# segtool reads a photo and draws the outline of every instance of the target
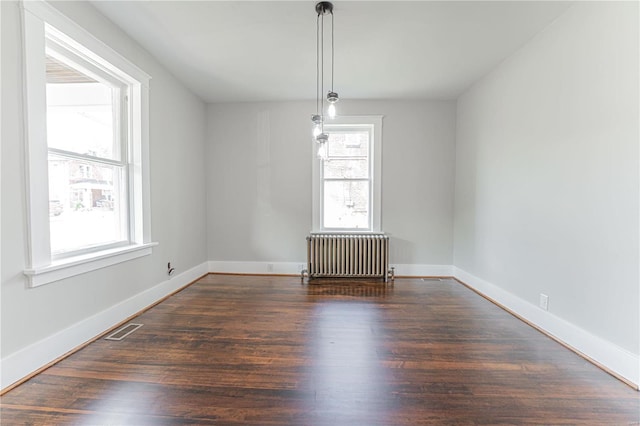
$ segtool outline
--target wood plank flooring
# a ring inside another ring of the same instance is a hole
[[[131,321],[145,325],[121,341],[98,340],[1,397],[1,425],[163,425],[167,424],[272,425],[377,425],[568,424],[623,425],[640,423],[640,394],[453,280],[396,279],[395,285],[362,281],[318,281],[301,285],[299,278],[209,275]]]

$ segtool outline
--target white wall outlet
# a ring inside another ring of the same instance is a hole
[[[273,272],[274,266],[272,263],[268,263],[267,266],[267,271],[269,272]]]
[[[549,296],[545,294],[541,293],[540,292],[539,301],[539,307],[544,310],[547,311],[548,311]]]

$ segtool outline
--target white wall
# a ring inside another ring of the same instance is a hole
[[[17,2],[2,1],[2,10],[2,177],[1,252],[2,275],[1,288],[1,352],[3,367],[2,387],[10,383],[9,375],[15,379],[16,369],[29,367],[17,358],[26,359],[36,349],[42,352],[62,350],[61,345],[54,348],[48,343],[53,335],[65,336],[66,330],[100,330],[114,324],[104,324],[104,318],[119,322],[118,315],[134,310],[139,305],[159,296],[174,284],[159,286],[167,281],[166,266],[169,260],[177,268],[177,274],[191,272],[182,278],[186,281],[202,265],[206,273],[206,202],[204,157],[205,107],[201,100],[188,91],[146,52],[99,14],[87,2],[53,2],[55,6],[97,37],[151,75],[150,96],[150,153],[152,220],[152,238],[159,243],[150,256],[33,289],[27,289],[22,271],[26,264],[27,226],[26,222],[24,160],[22,123],[20,17]],[[79,326],[91,322],[93,328]],[[100,317],[104,311],[111,314]]]
[[[310,136],[310,116],[315,108],[314,102],[280,102],[276,103],[246,103],[210,105],[208,111],[208,143],[207,147],[209,259],[214,261],[287,262],[303,263],[306,257],[305,238],[311,229],[311,172],[313,143]],[[382,229],[391,235],[392,264],[422,265],[422,271],[429,270],[427,266],[452,264],[453,190],[455,139],[455,103],[447,101],[344,101],[339,104],[341,115],[383,115]]]
[[[532,41],[460,97],[458,104],[455,205],[455,238],[454,265],[464,272],[536,307],[540,292],[549,295],[549,312],[556,323],[565,322],[589,335],[606,342],[621,353],[640,354],[639,271],[639,129],[638,4],[634,2],[578,2]]]

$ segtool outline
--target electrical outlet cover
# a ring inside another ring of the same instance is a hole
[[[548,295],[544,294],[541,293],[540,295],[539,302],[539,307],[546,311],[548,310],[548,305],[549,299]]]

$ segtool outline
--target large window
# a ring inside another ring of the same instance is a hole
[[[53,257],[66,257],[78,252],[128,243],[128,177],[127,173],[128,103],[128,84],[113,75],[94,66],[85,59],[67,49],[47,30],[46,51],[46,120],[48,155],[50,242]]]
[[[314,231],[380,231],[380,209],[381,117],[342,117],[325,124],[324,130],[329,136],[326,148],[326,158],[315,160],[314,187]]]
[[[50,5],[39,1],[24,2],[25,89],[29,192],[29,216],[31,264],[25,271],[32,286],[44,284],[137,257],[150,253],[148,179],[147,149],[148,85],[149,76],[76,25]]]

